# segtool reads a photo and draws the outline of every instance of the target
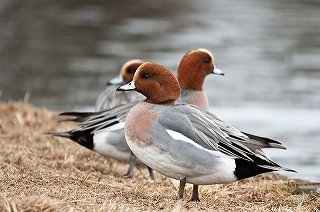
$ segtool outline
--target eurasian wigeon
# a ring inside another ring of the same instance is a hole
[[[190,51],[185,54],[181,60],[180,64],[178,68],[178,72],[177,77],[180,85],[181,91],[181,95],[177,102],[178,103],[187,103],[196,105],[205,109],[209,111],[209,104],[208,99],[203,89],[204,80],[207,75],[211,74],[224,75],[224,74],[220,69],[216,68],[214,61],[214,57],[210,51],[206,49],[201,48],[199,49]]]
[[[290,171],[295,171],[280,166],[263,153],[260,145],[255,145],[248,136],[236,129],[226,123],[213,114],[197,106],[189,104],[175,104],[175,102],[180,96],[180,86],[178,81],[172,73],[164,66],[153,63],[144,63],[136,71],[133,81],[126,85],[120,87],[116,90],[123,91],[135,90],[145,95],[147,99],[135,105],[128,114],[125,121],[125,136],[128,144],[133,153],[145,164],[160,173],[168,177],[175,179],[180,180],[180,187],[178,193],[178,199],[183,198],[185,183],[190,183],[196,185],[219,184],[230,183],[242,179],[254,176],[262,173],[281,170]],[[198,189],[194,189],[191,199],[193,201],[199,201]],[[258,136],[250,135],[254,138],[261,138]],[[279,142],[273,141],[281,146]]]
[[[79,144],[83,146],[107,157],[122,161],[129,161],[130,165],[126,175],[130,178],[132,178],[134,173],[134,168],[136,161],[136,157],[132,155],[125,139],[123,128],[112,130],[99,130],[92,128],[88,129],[85,127],[87,122],[85,120],[95,119],[99,113],[86,113],[69,112],[60,114],[62,115],[75,116],[75,119],[66,119],[79,122],[84,126],[78,129],[64,132],[52,133],[53,135],[67,137],[75,141]],[[178,70],[178,79],[180,83],[182,95],[178,102],[181,103],[188,103],[197,105],[205,109],[209,109],[208,99],[203,89],[204,80],[207,75],[212,74],[224,75],[222,71],[215,67],[213,54],[209,50],[201,48],[196,50],[192,50],[186,53],[181,60]],[[113,97],[115,98],[119,96],[123,103],[128,104],[124,108],[126,108],[128,113],[132,106],[136,104],[130,96],[135,96],[133,92],[120,92],[120,95],[114,95],[116,88],[112,87],[115,91],[111,91],[108,87],[100,96],[97,101],[96,108],[96,112],[103,108],[104,109],[109,109],[110,105],[116,105],[118,104],[104,102],[108,100],[112,102],[113,100],[104,95],[110,92]],[[138,60],[131,60],[124,64],[121,70],[121,74],[108,82],[113,84],[126,82],[127,83],[132,80],[135,69],[144,61]],[[151,169],[149,169],[151,179],[155,179]],[[146,99],[142,94],[137,94],[143,97],[142,99]],[[142,163],[138,159],[138,164]],[[102,120],[106,117],[102,116]],[[119,103],[119,101],[114,101],[115,102]]]
[[[138,93],[118,92],[116,92],[116,88],[129,82],[132,81],[134,74],[136,70],[141,64],[145,62],[145,61],[138,59],[134,59],[128,61],[124,63],[120,70],[120,74],[116,77],[108,81],[107,86],[103,92],[99,95],[96,101],[95,107],[95,111],[97,112],[105,110],[124,104],[131,102],[144,100],[145,98],[144,96]]]

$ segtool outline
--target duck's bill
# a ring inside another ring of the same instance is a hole
[[[224,77],[224,73],[219,69],[215,66],[214,65],[214,69],[212,73],[215,74],[219,75],[223,75]]]
[[[124,81],[122,76],[120,75],[118,75],[118,76],[108,81],[107,85],[119,85],[123,83]]]
[[[121,86],[116,89],[118,91],[124,91],[137,90],[136,86],[135,86],[133,81],[131,81],[131,82],[125,85]]]

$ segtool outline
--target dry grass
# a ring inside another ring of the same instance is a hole
[[[21,103],[0,103],[0,147],[0,182],[1,186],[0,211],[148,211],[280,211],[320,211],[320,198],[312,194],[293,195],[294,187],[280,180],[274,180],[267,176],[253,178],[227,185],[200,186],[200,194],[201,202],[197,203],[175,199],[178,182],[156,174],[156,182],[148,180],[148,173],[146,169],[135,170],[135,179],[128,179],[123,176],[129,165],[110,160],[107,160],[101,156],[78,145],[67,139],[44,135],[43,132],[65,130],[75,126],[70,123],[57,123],[57,112],[55,112]],[[191,186],[187,186],[186,197],[190,199]]]

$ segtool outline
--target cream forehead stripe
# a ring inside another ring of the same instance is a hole
[[[141,63],[145,62],[139,59],[133,59],[131,60],[130,60],[123,64],[125,65],[122,66],[126,66],[133,63]]]
[[[212,53],[208,50],[203,48],[199,48],[198,51],[202,51],[208,53],[211,57],[212,59],[213,57]]]
[[[130,60],[123,64],[122,69],[121,67],[121,71],[124,71],[126,67],[132,64],[137,63],[142,63],[146,62],[139,59],[133,59],[131,60]]]

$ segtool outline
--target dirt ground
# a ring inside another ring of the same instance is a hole
[[[62,131],[76,127],[71,123],[57,123],[57,116],[58,112],[32,106],[28,104],[15,102],[8,103],[0,102],[0,168],[0,211],[135,211],[287,211],[320,211],[320,197],[313,193],[305,194],[297,194],[295,181],[289,180],[273,174],[260,176],[225,185],[200,186],[200,194],[201,202],[197,203],[188,201],[191,195],[191,184],[186,188],[186,200],[176,200],[178,181],[170,179],[156,173],[156,181],[148,180],[148,171],[144,168],[136,169],[134,179],[128,179],[124,176],[129,164],[122,163],[107,159],[74,143],[68,139],[55,137],[42,134],[51,131]]]

